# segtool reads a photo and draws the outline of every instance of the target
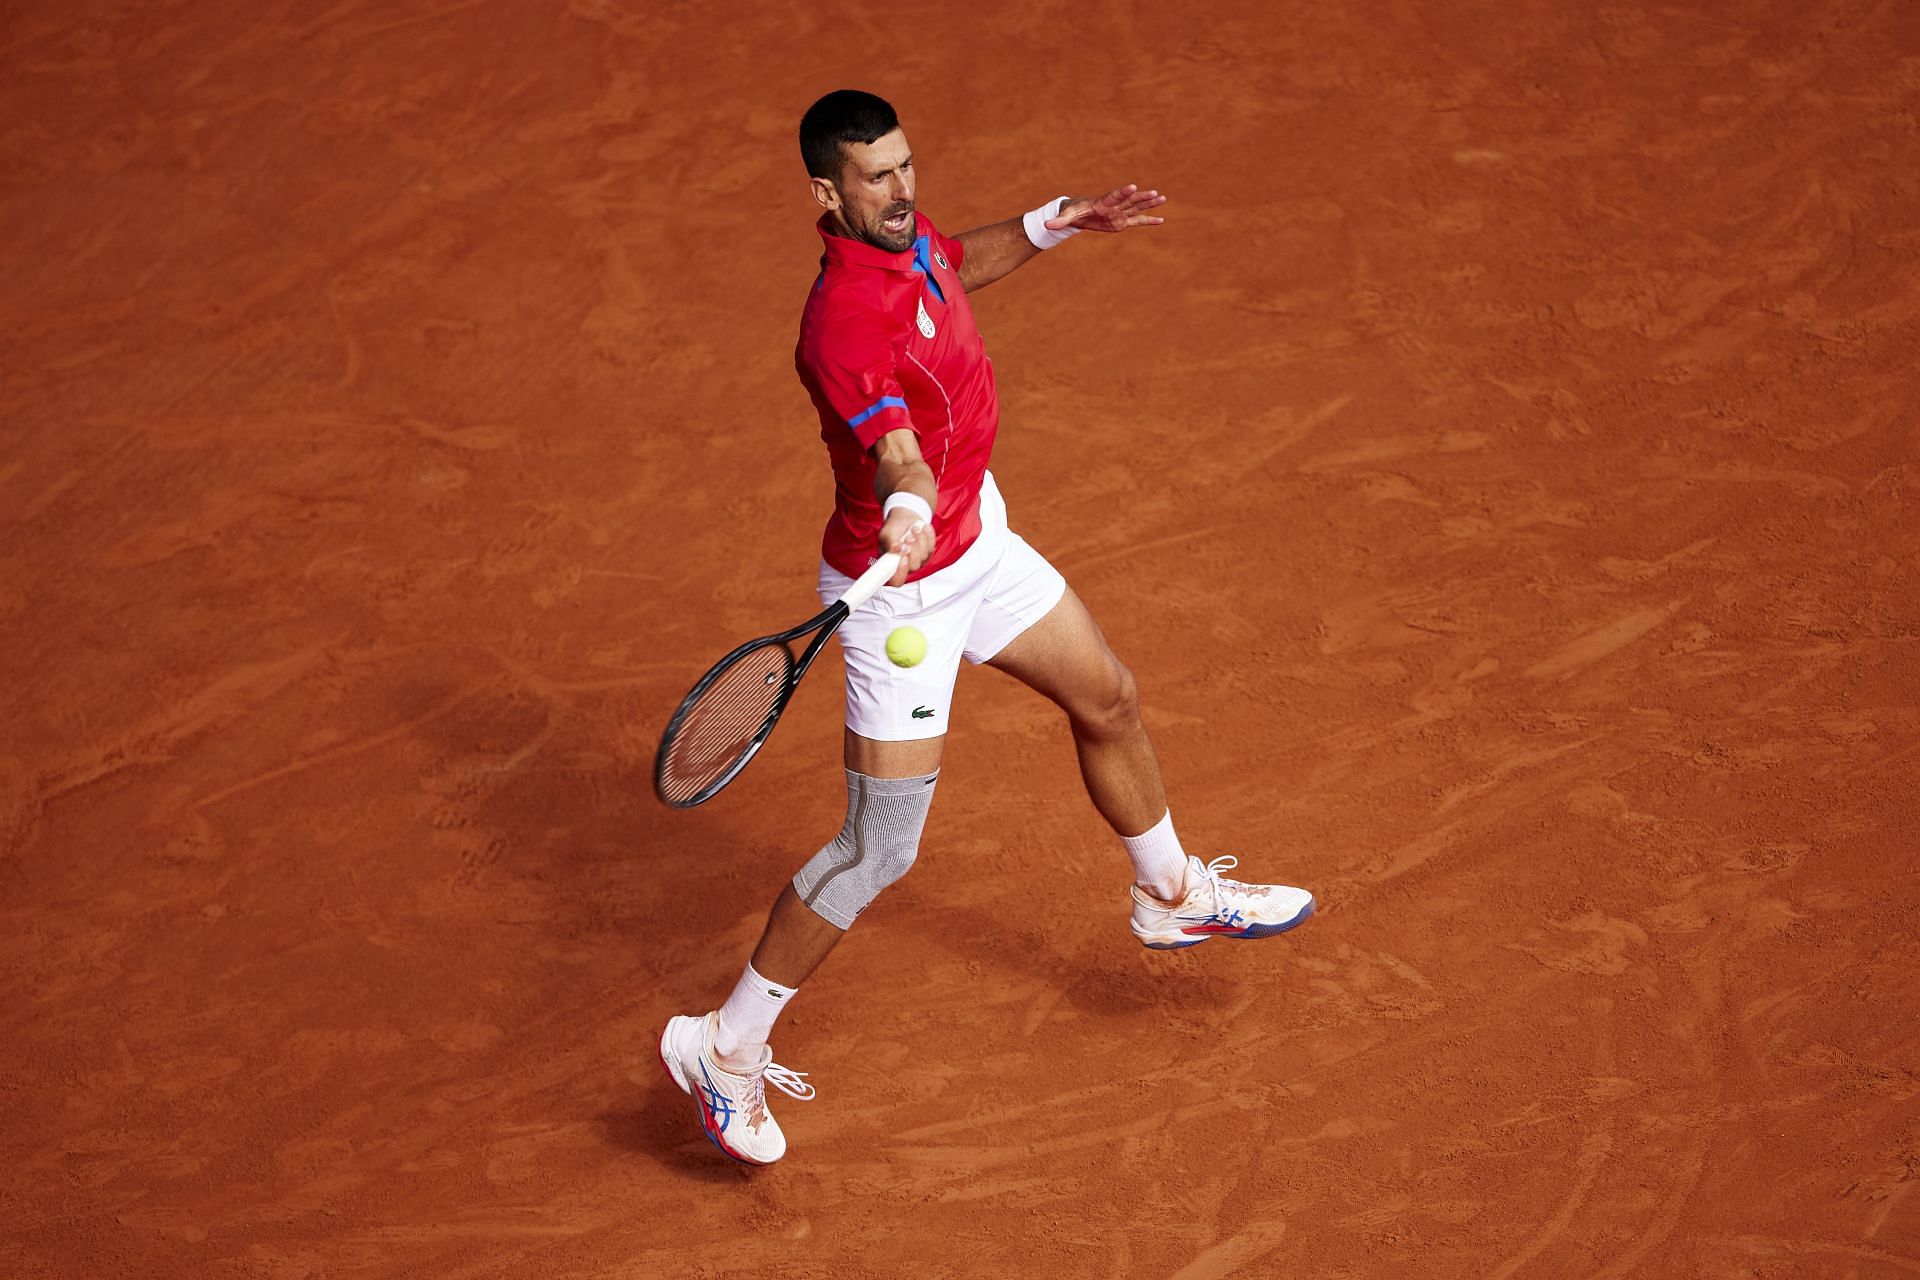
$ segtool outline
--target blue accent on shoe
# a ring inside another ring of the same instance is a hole
[[[699,1089],[689,1073],[683,1083],[680,1076],[675,1075],[673,1066],[667,1062],[665,1055],[667,1051],[663,1046],[661,1061],[670,1081],[689,1095],[695,1103],[700,1130],[721,1153],[737,1163],[748,1165],[753,1163],[737,1155],[725,1147],[707,1123],[708,1111],[700,1096],[704,1089]],[[702,1075],[706,1075],[704,1063],[699,1063]]]
[[[1145,943],[1151,949],[1180,949],[1198,944],[1215,937],[1243,940],[1254,940],[1278,935],[1301,925],[1314,914],[1316,903],[1311,899],[1295,917],[1281,923],[1251,925],[1239,930],[1202,933],[1188,941],[1172,943]],[[1231,919],[1215,916],[1205,917],[1208,922],[1230,923]],[[1197,917],[1176,917],[1180,919],[1200,919]]]
[[[716,1133],[706,1125],[703,1110],[701,1130],[713,1145],[725,1156],[737,1163],[746,1164],[752,1163],[736,1155],[721,1143]]]
[[[711,1088],[707,1088],[705,1105],[707,1113],[716,1123],[716,1132],[725,1133],[728,1127],[734,1110],[729,1100]]]
[[[727,1129],[734,1111],[731,1101],[715,1087],[703,1061],[699,1064],[704,1082],[702,1089],[706,1099],[703,1109],[705,1113],[714,1117],[718,1122],[717,1132],[724,1133]]]
[[[737,1163],[750,1165],[754,1163],[728,1149],[721,1141],[719,1135],[725,1131],[735,1110],[730,1101],[714,1087],[703,1061],[698,1062],[704,1082],[695,1098],[701,1119],[701,1130],[721,1153]],[[720,1122],[717,1129],[709,1123],[710,1117],[717,1117]]]
[[[1314,914],[1315,903],[1310,900],[1300,913],[1288,921],[1276,924],[1250,926],[1246,929],[1235,933],[1218,935],[1246,940],[1270,937],[1290,930],[1302,924]]]

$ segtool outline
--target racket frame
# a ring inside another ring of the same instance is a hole
[[[768,739],[801,681],[821,650],[855,608],[865,603],[896,571],[901,557],[894,552],[883,555],[832,604],[808,621],[786,631],[748,641],[723,656],[697,682],[675,710],[662,735],[655,762],[654,781],[656,795],[671,808],[688,809],[705,803],[737,777]],[[749,744],[725,770],[688,799],[678,801],[668,798],[665,787],[667,759],[678,732],[705,692],[729,669],[752,652],[777,644],[787,649],[788,674],[769,712]],[[818,630],[797,659],[790,644]]]

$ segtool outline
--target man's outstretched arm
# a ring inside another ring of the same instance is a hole
[[[956,237],[964,251],[958,274],[965,289],[971,293],[996,281],[1041,252],[1043,242],[1049,246],[1083,230],[1118,232],[1132,227],[1159,225],[1165,220],[1150,213],[1167,201],[1160,193],[1129,184],[1096,198],[1069,198],[1052,217],[1038,217],[1041,211],[967,231]]]

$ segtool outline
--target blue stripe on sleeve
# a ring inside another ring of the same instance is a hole
[[[904,409],[908,406],[903,398],[895,396],[883,396],[868,408],[847,420],[848,426],[854,428],[879,413],[889,408],[899,408]]]

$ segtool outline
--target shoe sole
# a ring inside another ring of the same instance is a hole
[[[758,1161],[728,1148],[710,1125],[708,1108],[679,1064],[677,1055],[670,1050],[668,1042],[672,1025],[670,1020],[667,1029],[663,1031],[659,1047],[659,1054],[662,1065],[672,1083],[695,1102],[702,1132],[721,1153],[736,1163],[754,1167],[765,1167],[769,1162]]]
[[[1291,930],[1306,922],[1314,913],[1316,903],[1310,901],[1297,915],[1287,921],[1276,924],[1248,926],[1245,930],[1209,932],[1180,941],[1164,942],[1141,940],[1148,949],[1164,950],[1182,949],[1200,944],[1213,938],[1226,938],[1238,940],[1252,940],[1274,936]]]

